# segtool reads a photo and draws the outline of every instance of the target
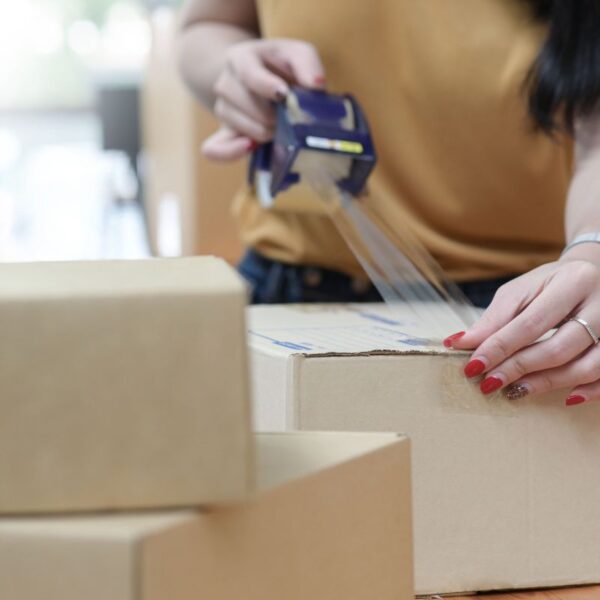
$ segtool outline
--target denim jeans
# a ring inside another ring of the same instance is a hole
[[[238,266],[239,271],[249,284],[251,291],[251,303],[256,304],[349,302],[353,303],[381,301],[381,297],[373,285],[363,280],[358,280],[339,272],[315,267],[291,265],[269,259],[250,249],[245,255]],[[498,288],[514,277],[507,277],[497,279],[467,282],[457,284],[475,306],[484,308],[488,306]]]

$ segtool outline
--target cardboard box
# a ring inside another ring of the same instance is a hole
[[[142,90],[142,133],[144,153],[143,169],[144,197],[151,246],[154,254],[216,254],[233,263],[237,262],[242,251],[236,225],[231,214],[231,204],[236,193],[245,184],[247,161],[223,164],[208,160],[200,152],[201,143],[218,128],[218,121],[198,103],[185,88],[178,71],[175,48],[175,37],[177,30],[177,19],[175,10],[164,7],[152,15],[152,45]]]
[[[592,403],[568,410],[564,405],[565,392],[511,402],[499,394],[487,399],[460,373],[467,358],[421,338],[421,329],[408,315],[376,305],[261,306],[249,308],[256,423],[259,429],[393,430],[407,432],[413,445],[416,592],[424,594],[598,583],[600,577],[600,405]]]
[[[250,417],[244,323],[245,289],[236,273],[222,261],[211,257],[173,260],[19,264],[0,264],[0,512],[16,513],[183,506],[234,500],[247,495],[251,487]]]
[[[388,434],[314,434],[258,435],[258,482],[261,490],[250,503],[209,512],[183,512],[73,518],[0,520],[0,598],[8,600],[214,600],[308,600],[413,600],[412,578],[409,443],[406,438]]]

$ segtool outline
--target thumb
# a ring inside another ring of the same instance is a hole
[[[272,43],[265,46],[262,58],[266,64],[280,72],[292,82],[304,87],[312,89],[324,89],[326,82],[325,70],[317,49],[312,44],[295,40],[272,40]]]

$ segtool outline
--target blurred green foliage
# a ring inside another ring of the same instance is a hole
[[[111,5],[115,4],[115,0],[53,0],[61,5],[67,20],[88,19],[101,26],[105,23],[107,15]],[[178,6],[182,4],[183,0],[137,0],[135,3],[151,9],[161,6]],[[35,0],[41,3],[47,3],[49,0]]]
[[[142,17],[152,9],[162,5],[180,5],[180,0],[29,0],[32,4],[37,5],[43,11],[50,11],[58,16],[64,42],[57,51],[46,54],[25,54],[20,57],[12,57],[18,60],[18,68],[12,70],[9,81],[0,82],[0,110],[7,108],[38,109],[90,107],[94,104],[94,96],[92,63],[84,56],[79,56],[70,49],[67,43],[68,31],[72,24],[78,21],[93,21],[101,30],[106,26],[111,10],[117,7],[130,7]]]
[[[62,42],[55,51],[43,53],[27,52],[10,57],[13,63],[9,70],[4,69],[6,80],[0,81],[0,109],[51,109],[88,108],[94,105],[94,83],[97,65],[94,57],[79,55],[69,47],[68,38],[70,28],[76,21],[92,21],[102,32],[116,19],[144,19],[152,10],[162,6],[178,7],[184,0],[28,0],[39,9],[40,14],[52,14],[61,30]],[[11,0],[16,3],[23,0]]]
[[[42,6],[52,5],[58,9],[63,17],[66,23],[72,22],[79,19],[91,20],[100,26],[105,22],[106,16],[111,5],[114,4],[114,0],[34,0],[33,3]]]
[[[88,19],[94,22],[100,26],[104,24],[106,16],[111,4],[114,4],[114,0],[62,0],[64,15],[67,20]]]

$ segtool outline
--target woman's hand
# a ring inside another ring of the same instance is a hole
[[[488,394],[504,387],[505,396],[513,399],[557,389],[571,389],[566,402],[568,406],[591,400],[600,400],[600,345],[596,345],[583,324],[568,319],[579,318],[588,323],[593,332],[600,333],[600,270],[596,261],[580,260],[572,257],[542,266],[513,280],[499,289],[493,301],[477,323],[465,333],[454,334],[445,340],[445,344],[456,349],[475,349],[464,370],[467,377],[483,376],[480,386],[482,393]],[[538,341],[556,327],[556,332]]]
[[[233,160],[239,158],[256,147],[257,143],[263,143],[272,139],[275,117],[273,102],[284,100],[291,84],[317,89],[323,88],[325,84],[325,72],[317,51],[312,45],[301,41],[286,39],[255,39],[234,44],[227,52],[224,68],[215,82],[214,91],[216,98],[214,112],[224,126],[219,131],[205,141],[202,148],[205,155],[215,160]]]
[[[513,399],[557,389],[571,390],[565,402],[572,405],[592,400],[600,400],[600,345],[593,339],[600,334],[600,244],[587,243],[570,247],[557,262],[547,264],[519,277],[500,288],[491,304],[477,323],[465,333],[453,334],[444,343],[457,349],[475,349],[464,370],[467,377],[483,376],[480,387],[484,395],[503,388],[506,396]],[[577,124],[576,135],[575,170],[568,195],[566,211],[566,239],[574,240],[578,235],[592,231],[600,231],[600,218],[597,195],[600,184],[600,113]],[[581,319],[591,329],[589,333],[585,325],[571,319]],[[557,326],[556,332],[548,335]]]

